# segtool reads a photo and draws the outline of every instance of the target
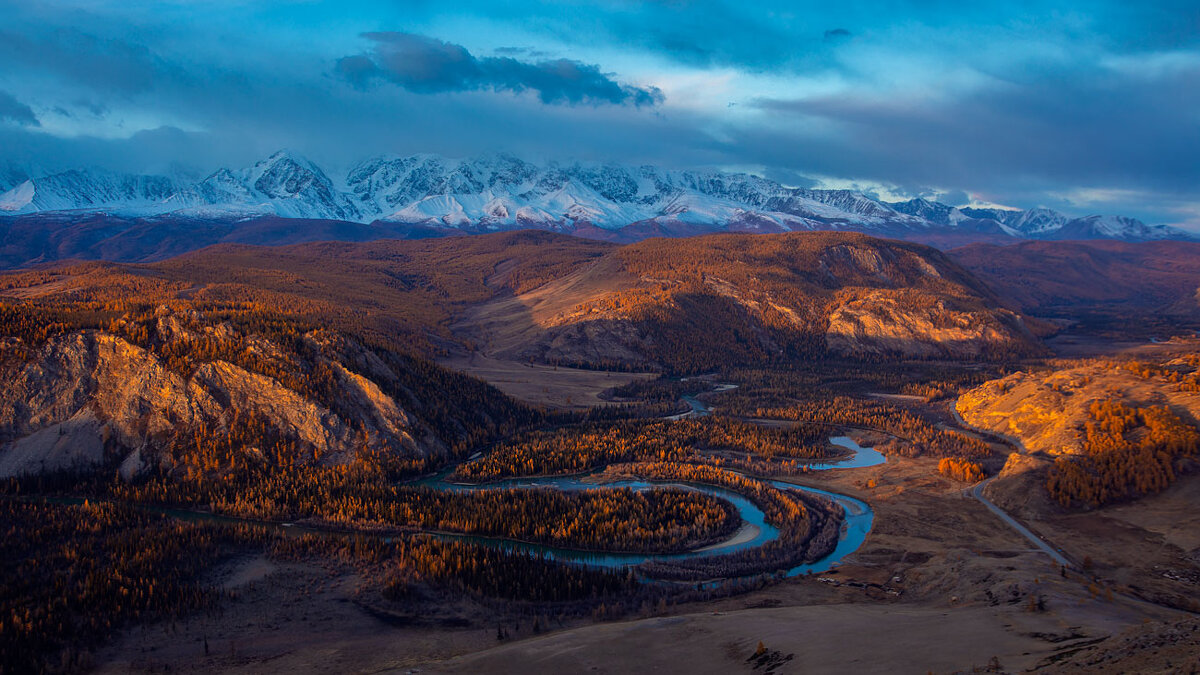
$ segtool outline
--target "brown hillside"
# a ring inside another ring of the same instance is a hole
[[[823,232],[770,235],[717,235],[680,240],[652,239],[622,247],[543,232],[526,231],[465,238],[359,243],[319,243],[273,248],[224,245],[149,265],[86,264],[0,277],[1,293],[14,300],[35,297],[182,301],[197,309],[244,301],[302,317],[313,324],[354,331],[404,350],[430,355],[477,350],[502,358],[595,366],[656,367],[677,371],[706,370],[732,363],[748,364],[839,355],[864,358],[1005,356],[1031,353],[1038,348],[1022,321],[982,284],[940,252],[922,245],[875,239],[860,234]]]
[[[990,354],[1030,353],[1035,347],[1019,316],[1004,309],[988,289],[936,250],[921,245],[874,239],[860,234],[823,232],[770,235],[717,235],[680,240],[651,239],[614,250],[601,259],[543,287],[495,300],[467,312],[459,324],[462,331],[475,330],[488,349],[512,358],[594,363],[639,361],[678,370],[702,370],[733,362],[752,363],[791,358],[820,358],[832,353],[846,356],[975,357]]]
[[[1127,312],[1158,312],[1163,310],[1190,315],[1200,313],[1196,295],[1200,287],[1200,243],[1172,241],[1134,243],[1110,241],[1053,242],[1028,241],[1008,246],[978,244],[952,250],[948,255],[981,279],[1002,296],[1018,304],[1022,310],[1037,314],[1080,308],[1116,307]]]
[[[1200,450],[1200,434],[1195,427],[1200,416],[1200,355],[1182,345],[1178,354],[1153,361],[1082,361],[1051,372],[1020,372],[988,382],[961,395],[955,406],[966,423],[1013,439],[1026,455],[1014,455],[991,489],[997,500],[1021,511],[1046,494],[1064,506],[1082,505],[1094,507],[1160,492],[1193,467],[1195,454]]]

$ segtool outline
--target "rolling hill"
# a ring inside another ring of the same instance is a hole
[[[983,285],[941,253],[921,245],[874,239],[857,233],[790,233],[770,236],[716,235],[679,240],[653,239],[621,247],[537,230],[465,238],[359,243],[318,243],[272,248],[224,245],[149,265],[82,264],[8,278],[10,296],[39,294],[117,297],[150,280],[179,290],[161,297],[201,307],[246,301],[283,309],[314,324],[361,333],[398,348],[431,356],[475,350],[508,359],[589,366],[698,371],[729,363],[754,363],[839,356],[867,358],[1011,355],[1031,353],[1038,347],[1021,319]]]
[[[792,233],[766,236],[716,235],[681,240],[653,239],[622,247],[538,230],[449,239],[305,244],[273,248],[225,244],[153,264],[78,263],[0,276],[0,323],[5,335],[0,354],[0,474],[114,462],[133,473],[143,466],[169,467],[193,438],[214,434],[270,439],[274,461],[339,465],[367,457],[389,462],[419,462],[452,456],[468,440],[499,433],[535,413],[477,380],[432,364],[431,359],[479,354],[493,361],[692,373],[734,365],[788,364],[818,359],[998,358],[1037,353],[1040,347],[1017,313],[1006,309],[986,287],[935,249],[848,233]]]
[[[1166,313],[1195,316],[1200,308],[1196,298],[1200,285],[1200,244],[1192,242],[1030,241],[1008,246],[978,244],[950,250],[948,255],[1000,294],[1027,312],[1048,315],[1068,315],[1082,311],[1114,310],[1127,315]]]

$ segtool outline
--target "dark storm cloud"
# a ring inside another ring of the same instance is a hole
[[[938,200],[949,205],[956,206],[961,206],[970,203],[971,199],[970,195],[966,192],[961,190],[954,190],[947,193],[935,196]]]
[[[115,93],[126,95],[148,91],[160,79],[180,80],[185,76],[184,70],[169,65],[145,45],[128,39],[103,36],[73,28],[57,27],[43,32],[0,29],[0,64],[30,72],[48,72],[62,79],[107,95]]]
[[[0,126],[0,147],[5,151],[0,156],[0,168],[6,161],[18,166],[32,167],[34,176],[88,166],[100,166],[110,169],[135,173],[162,173],[179,163],[207,167],[230,159],[232,149],[211,134],[187,132],[171,127],[140,131],[126,138],[99,138],[88,136],[64,138],[23,128]],[[248,160],[253,156],[246,154],[237,159]]]
[[[348,56],[337,61],[336,71],[354,85],[361,88],[377,79],[384,79],[413,92],[422,94],[482,90],[521,92],[527,90],[535,91],[542,103],[553,104],[606,103],[619,105],[652,106],[662,102],[662,92],[655,87],[638,87],[619,83],[593,65],[567,59],[548,60],[530,63],[506,56],[492,57],[475,57],[463,46],[420,35],[395,32],[377,32],[364,35],[376,44],[371,53]]]
[[[20,102],[13,96],[7,92],[0,90],[0,123],[8,121],[20,125],[38,127],[40,123],[30,107]]]

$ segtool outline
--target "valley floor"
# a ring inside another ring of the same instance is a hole
[[[460,356],[439,361],[441,365],[461,371],[484,380],[509,395],[532,404],[571,410],[579,410],[610,404],[599,395],[604,391],[637,380],[649,380],[658,376],[650,373],[621,373],[552,366],[539,363],[529,363],[493,358],[477,352],[467,356]]]
[[[578,620],[550,624],[548,634],[534,634],[532,617],[516,622],[509,641],[497,643],[497,621],[487,608],[462,599],[427,605],[436,608],[406,621],[373,613],[352,572],[332,566],[268,564],[252,558],[229,566],[226,583],[236,595],[218,614],[135,629],[100,655],[102,673],[152,672],[170,664],[174,672],[525,672],[765,672],[749,660],[761,640],[778,672],[955,672],[998,665],[1005,673],[1066,663],[1097,648],[1097,643],[1132,628],[1188,619],[1182,612],[1089,588],[1090,581],[1073,573],[1063,578],[1058,566],[964,492],[961,485],[935,475],[934,460],[893,458],[886,464],[864,469],[822,472],[803,482],[868,500],[877,513],[874,527],[865,545],[835,571],[813,578],[798,578],[730,599],[658,609],[641,620],[607,623]]]

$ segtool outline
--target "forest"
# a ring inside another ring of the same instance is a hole
[[[629,420],[614,422],[593,422],[525,433],[499,443],[484,457],[457,466],[454,479],[482,482],[512,477],[568,474],[584,472],[618,462],[675,461],[705,462],[710,460],[707,451],[717,449],[735,450],[764,459],[805,460],[828,459],[843,451],[829,446],[827,429],[802,425],[768,427],[721,416],[708,416],[675,421],[653,420]],[[803,466],[792,461],[788,466]]]
[[[200,427],[181,431],[164,450],[157,469],[129,481],[113,477],[114,473],[103,472],[74,476],[17,478],[0,485],[9,494],[52,491],[65,494],[208,511],[235,517],[276,522],[306,520],[346,529],[436,530],[510,538],[571,548],[654,552],[682,551],[712,543],[736,529],[741,521],[729,503],[697,492],[660,489],[642,492],[625,489],[563,492],[545,489],[449,491],[396,484],[419,468],[385,453],[361,453],[352,463],[328,465],[297,460],[312,455],[312,450],[276,432],[268,420],[249,415],[236,418],[223,430]]]
[[[558,564],[542,558],[424,537],[381,537],[359,534],[286,536],[281,530],[247,525],[221,525],[196,521],[187,522],[124,505],[107,503],[64,504],[2,498],[0,514],[4,537],[0,542],[0,568],[6,581],[0,592],[0,662],[5,673],[79,672],[91,669],[96,648],[132,623],[176,619],[199,612],[217,612],[226,596],[208,575],[217,565],[233,556],[262,552],[277,560],[329,559],[358,567],[384,597],[402,604],[413,588],[425,586],[502,602],[509,611],[531,602],[542,612],[590,613],[603,606],[620,612],[675,595],[670,589],[640,586],[628,573],[602,571]]]
[[[1052,497],[1065,507],[1076,506],[1097,507],[1163,491],[1175,482],[1187,459],[1195,456],[1200,448],[1200,431],[1182,420],[1166,406],[1134,406],[1115,399],[1092,401],[1089,410],[1089,420],[1084,424],[1083,457],[1059,457],[1047,477],[1046,486]]]
[[[640,572],[654,577],[682,581],[690,581],[761,574],[773,574],[823,557],[833,550],[840,533],[843,514],[841,507],[824,498],[794,490],[785,490],[774,487],[765,482],[712,466],[660,461],[612,465],[604,473],[611,477],[626,475],[657,481],[684,481],[718,485],[742,494],[762,509],[769,523],[779,528],[781,536],[759,547],[730,554],[665,563],[650,561],[639,566]]]
[[[802,398],[796,397],[784,405],[761,405],[753,400],[731,396],[724,409],[729,413],[758,418],[792,420],[809,424],[822,424],[837,427],[863,428],[884,432],[906,443],[891,447],[882,446],[880,450],[908,456],[959,457],[977,459],[990,457],[994,452],[987,442],[951,430],[940,428],[923,417],[903,408],[883,401],[849,396],[814,393]]]
[[[60,505],[0,499],[0,567],[5,581],[0,590],[0,660],[7,674],[81,670],[90,666],[88,651],[133,620],[174,617],[213,606],[221,600],[219,593],[199,581],[202,572],[216,560],[238,546],[263,540],[263,531],[248,529],[239,532],[207,528],[113,504]]]

